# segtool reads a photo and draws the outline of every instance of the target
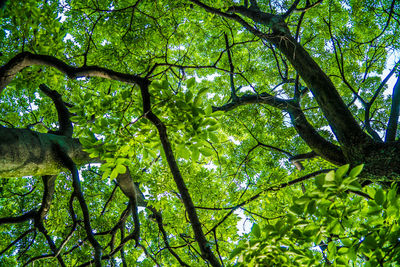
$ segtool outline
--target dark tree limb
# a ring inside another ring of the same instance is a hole
[[[231,98],[232,100],[236,100],[237,98],[236,89],[234,83],[234,67],[231,54],[229,43],[229,42],[226,32],[224,35],[226,47],[226,49],[228,57],[230,69],[230,74],[229,72],[230,77],[231,93]]]
[[[30,233],[36,231],[34,230],[36,229],[32,228],[28,230],[23,233],[16,239],[12,242],[5,248],[1,251],[0,250],[0,255],[2,255],[3,254],[17,243],[25,237]]]
[[[292,14],[292,12],[296,10],[297,8],[297,6],[300,2],[300,0],[295,0],[294,2],[289,8],[282,16],[284,17],[282,18],[287,18],[288,16]]]
[[[111,201],[113,198],[117,188],[118,188],[118,184],[116,182],[114,186],[114,187],[110,195],[110,196],[106,202],[101,212],[101,215],[105,215],[104,214],[108,205]]]
[[[83,195],[80,182],[77,168],[75,164],[69,156],[64,152],[60,146],[54,145],[53,149],[56,157],[58,157],[61,163],[67,168],[68,168],[71,173],[73,182],[74,194],[77,198],[81,207],[84,219],[84,228],[86,232],[89,241],[93,247],[95,251],[95,266],[101,266],[101,260],[102,250],[101,246],[98,242],[94,236],[90,223],[90,219],[89,210]]]
[[[313,151],[323,158],[336,165],[342,165],[346,163],[344,155],[339,147],[331,143],[322,137],[307,120],[297,101],[282,99],[271,95],[267,93],[262,93],[258,95],[244,95],[239,97],[236,101],[227,103],[220,107],[213,107],[213,111],[219,111],[217,110],[228,111],[237,108],[238,106],[256,103],[266,104],[271,106],[288,112],[290,116],[292,124],[301,137]]]
[[[160,231],[161,232],[164,243],[169,252],[177,259],[181,266],[190,266],[184,262],[179,256],[179,255],[175,253],[175,252],[171,247],[168,240],[168,236],[164,228],[163,221],[161,213],[151,206],[146,207],[152,212],[153,216],[156,221]]]
[[[72,123],[70,120],[70,114],[65,104],[62,100],[62,96],[56,91],[51,89],[46,85],[44,84],[40,84],[39,89],[49,97],[51,98],[55,106],[57,111],[59,124],[59,128],[58,131],[52,132],[51,133],[59,135],[63,135],[68,137],[72,137],[73,132],[73,128]]]
[[[162,145],[166,156],[167,162],[171,171],[173,178],[181,196],[194,232],[196,240],[200,248],[203,257],[213,266],[220,266],[219,261],[211,250],[211,247],[206,239],[193,202],[178,166],[167,134],[167,130],[165,124],[151,111],[151,105],[150,94],[148,88],[148,83],[142,83],[140,86],[143,104],[143,113],[148,120],[157,128]]]
[[[397,131],[399,115],[400,105],[400,74],[393,89],[391,107],[390,114],[386,130],[385,142],[388,142],[395,141]]]
[[[0,218],[0,225],[5,224],[13,224],[22,223],[29,220],[33,220],[35,215],[36,215],[36,210],[34,209],[22,215],[13,217],[6,217]]]
[[[56,57],[45,55],[39,55],[28,52],[22,52],[13,57],[13,58],[0,68],[0,94],[5,87],[9,84],[18,72],[29,66],[36,65],[50,66],[65,74],[70,78],[73,79],[81,77],[99,77],[124,82],[130,84],[136,84],[143,83],[144,79],[139,76],[115,71],[106,68],[95,66],[89,66],[77,67],[71,66]]]

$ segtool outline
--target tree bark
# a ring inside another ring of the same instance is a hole
[[[18,177],[34,175],[40,176],[43,175],[55,175],[66,170],[55,156],[52,148],[53,144],[58,144],[63,148],[71,159],[78,165],[96,161],[96,159],[90,158],[88,153],[84,152],[78,139],[71,138],[63,136],[51,134],[40,133],[25,129],[8,128],[0,126],[0,177]]]

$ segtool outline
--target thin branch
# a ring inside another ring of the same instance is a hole
[[[26,231],[22,234],[16,239],[12,242],[5,248],[1,251],[0,250],[0,255],[4,254],[4,253],[12,247],[18,242],[21,240],[30,233],[36,231],[34,230],[36,229],[32,228]]]
[[[143,104],[143,113],[148,120],[157,128],[159,135],[171,173],[181,196],[190,220],[195,236],[197,242],[204,258],[209,261],[212,266],[220,266],[219,262],[212,251],[202,229],[194,204],[176,161],[167,133],[166,125],[151,111],[151,104],[150,95],[147,82],[140,85]]]
[[[234,102],[237,98],[238,98],[236,94],[236,89],[234,83],[234,66],[232,60],[230,48],[228,38],[226,33],[224,33],[224,35],[226,47],[229,63],[230,69],[230,75],[231,93],[231,97]]]
[[[74,194],[78,199],[82,212],[84,219],[84,227],[89,241],[93,247],[95,251],[95,263],[96,267],[101,266],[101,260],[102,250],[101,246],[95,238],[90,224],[90,219],[89,210],[83,195],[80,182],[79,175],[77,168],[75,164],[72,160],[62,149],[59,145],[54,145],[54,151],[56,155],[60,160],[64,166],[70,170],[72,177],[73,186],[74,190]]]
[[[104,215],[105,212],[108,205],[111,201],[115,193],[117,188],[118,188],[118,184],[116,182],[115,185],[110,195],[110,196],[106,202],[100,214],[103,215]]]
[[[166,247],[169,251],[178,261],[181,266],[190,266],[184,262],[179,256],[171,247],[168,240],[168,236],[165,230],[161,213],[157,211],[154,207],[150,206],[146,207],[153,213],[153,217],[154,217],[156,221],[160,231],[162,235],[163,240]]]
[[[287,18],[293,11],[297,9],[297,6],[300,2],[300,0],[295,0],[294,2],[286,12],[282,15],[284,17],[282,18]]]

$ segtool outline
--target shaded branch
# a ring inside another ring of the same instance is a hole
[[[232,100],[236,100],[237,99],[236,90],[234,83],[234,66],[232,61],[231,52],[230,50],[228,38],[226,33],[224,33],[224,35],[226,47],[229,63],[230,69],[230,78],[231,92],[231,96]]]
[[[385,138],[385,142],[388,142],[395,141],[397,130],[399,116],[400,104],[400,74],[393,89],[391,107],[390,114],[387,126]]]
[[[1,251],[0,250],[0,255],[4,254],[4,253],[12,247],[18,242],[21,240],[30,233],[36,231],[34,230],[36,229],[32,228],[26,231],[22,234],[16,239],[12,242],[5,248]]]
[[[93,247],[95,251],[95,266],[101,266],[101,261],[102,249],[100,245],[94,236],[90,223],[90,219],[89,210],[83,195],[80,182],[79,177],[78,171],[75,164],[72,160],[62,149],[59,145],[53,145],[54,153],[59,159],[62,164],[71,172],[74,191],[74,194],[78,199],[82,212],[84,219],[84,228],[86,232],[89,241]]]
[[[48,86],[44,84],[40,84],[39,87],[41,91],[51,98],[55,106],[57,111],[59,124],[59,128],[58,131],[52,132],[50,132],[54,134],[63,135],[68,137],[72,137],[73,131],[73,126],[71,121],[70,120],[70,113],[65,104],[62,100],[62,96],[56,91],[55,90],[51,90]]]
[[[97,77],[119,81],[130,84],[139,84],[143,83],[145,79],[133,74],[122,73],[98,66],[91,66],[77,67],[71,66],[54,56],[33,54],[29,52],[23,52],[16,55],[0,68],[0,94],[5,87],[10,83],[17,73],[27,67],[34,65],[41,65],[55,68],[66,75],[70,78],[73,79],[81,77]]]
[[[337,146],[331,143],[322,137],[307,120],[297,101],[283,99],[273,96],[267,93],[262,93],[258,95],[250,95],[248,94],[238,97],[236,101],[230,102],[220,107],[213,107],[213,111],[230,111],[242,105],[257,103],[266,104],[284,111],[288,112],[290,116],[292,124],[301,137],[313,151],[323,158],[334,164],[339,165],[345,164],[345,159],[340,147]]]
[[[163,225],[163,221],[161,213],[157,211],[154,207],[150,206],[146,207],[152,212],[153,216],[155,219],[160,231],[161,232],[164,243],[169,252],[177,259],[181,266],[190,266],[184,262],[179,256],[179,255],[175,253],[175,252],[171,247],[168,240],[168,236],[165,230]]]
[[[33,209],[32,210],[22,215],[13,217],[6,217],[0,218],[0,225],[5,224],[13,224],[22,223],[29,220],[33,220],[37,210]]]
[[[126,172],[123,174],[119,174],[117,177],[118,184],[124,194],[129,198],[131,205],[132,219],[133,217],[134,225],[133,238],[136,242],[136,246],[139,245],[140,231],[140,225],[138,213],[138,195],[141,195],[140,194],[137,190],[130,173],[129,169],[127,168]]]

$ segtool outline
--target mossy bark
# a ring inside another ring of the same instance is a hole
[[[63,136],[36,132],[26,129],[21,129],[0,127],[0,177],[18,177],[34,175],[40,176],[43,175],[54,175],[60,173],[63,169],[62,165],[54,154],[53,148],[55,143],[60,145],[72,160],[78,165],[92,161],[87,153],[83,151],[82,147],[78,139],[71,138]]]

